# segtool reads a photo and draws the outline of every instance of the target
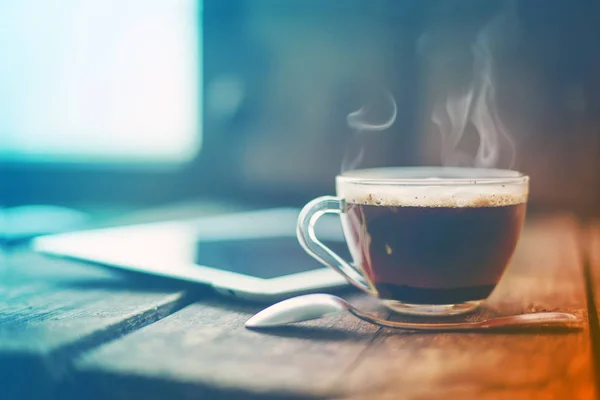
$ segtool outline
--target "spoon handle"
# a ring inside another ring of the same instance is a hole
[[[492,329],[497,328],[508,328],[517,326],[522,327],[538,327],[542,326],[546,327],[563,328],[569,328],[582,329],[582,320],[573,314],[560,312],[541,312],[539,313],[524,314],[512,316],[495,318],[479,323],[482,328],[488,328]]]
[[[361,320],[381,326],[397,329],[428,331],[469,331],[480,330],[513,329],[516,327],[551,327],[561,329],[582,329],[582,321],[573,314],[556,312],[548,312],[516,315],[505,317],[494,318],[479,322],[449,323],[420,323],[400,322],[385,320],[362,312],[352,307],[347,310]]]

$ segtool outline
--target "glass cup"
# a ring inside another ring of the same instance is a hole
[[[389,308],[398,313],[435,316],[460,314],[473,310],[490,295],[502,276],[514,252],[525,218],[530,178],[516,171],[495,169],[428,167],[398,167],[356,170],[340,174],[336,179],[337,196],[320,197],[308,203],[300,212],[297,229],[298,239],[303,247],[312,257],[341,274],[353,285],[366,292],[377,297]],[[321,243],[315,235],[314,226],[319,217],[325,213],[336,213],[340,215],[346,241],[354,263],[344,260]]]

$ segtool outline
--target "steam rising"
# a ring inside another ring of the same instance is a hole
[[[515,24],[516,19],[515,2],[510,2],[508,6],[487,24],[479,33],[472,47],[474,77],[468,86],[459,93],[449,92],[444,100],[436,103],[433,108],[432,120],[438,127],[442,136],[442,163],[446,166],[472,166],[489,168],[498,166],[501,153],[508,160],[509,168],[513,167],[515,159],[515,145],[499,115],[497,107],[496,89],[494,83],[494,61],[493,54],[502,50],[502,46],[513,40],[517,30]],[[466,154],[458,149],[459,144],[469,123],[474,127],[479,137],[479,148],[474,156]]]
[[[392,94],[386,91],[383,104],[378,104],[368,103],[357,110],[348,114],[347,121],[349,127],[356,131],[361,132],[368,131],[372,132],[385,130],[391,127],[395,121],[397,116],[397,106]],[[376,106],[383,106],[383,115],[382,115],[382,110],[378,110]],[[386,111],[389,115],[386,117]],[[380,121],[383,118],[388,118]]]
[[[382,95],[372,99],[357,110],[348,114],[347,119],[348,126],[354,131],[357,136],[370,132],[384,131],[393,125],[397,116],[397,106],[394,98],[390,92],[386,91]],[[362,145],[354,155],[351,151],[346,151],[342,164],[342,172],[355,169],[361,164],[364,154],[364,147]]]
[[[448,90],[441,99],[437,99],[433,106],[432,121],[437,125],[442,136],[441,156],[443,166],[472,166],[484,168],[491,168],[501,166],[510,168],[514,166],[516,151],[515,145],[499,114],[498,109],[495,82],[494,58],[515,41],[518,36],[516,1],[509,0],[501,11],[479,31],[471,47],[473,72],[469,83],[458,90]],[[347,124],[356,133],[355,142],[366,133],[386,130],[394,124],[397,116],[397,105],[391,93],[385,91],[383,97],[381,94],[347,116]],[[362,162],[364,154],[364,147],[359,145],[354,148],[354,152],[347,150],[342,165],[342,173],[357,168]],[[459,148],[465,132],[474,129],[479,138],[479,145],[474,155]],[[434,63],[437,68],[446,68],[452,55]],[[417,44],[422,51],[429,39],[428,34],[424,34]]]

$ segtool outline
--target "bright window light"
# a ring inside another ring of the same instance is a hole
[[[202,33],[198,0],[7,0],[0,2],[0,157],[5,160],[18,161],[120,163],[180,163],[192,159],[200,149],[202,118],[201,91],[202,87],[201,38]]]

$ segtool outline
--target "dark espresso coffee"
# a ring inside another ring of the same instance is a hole
[[[524,201],[516,197],[489,195],[458,204],[450,202],[427,203],[419,206],[419,201],[405,205],[376,200],[371,197],[353,202],[347,201],[343,220],[349,247],[356,265],[362,268],[372,287],[382,300],[393,300],[411,304],[453,304],[487,298],[500,279],[514,251],[524,219],[526,208]]]

